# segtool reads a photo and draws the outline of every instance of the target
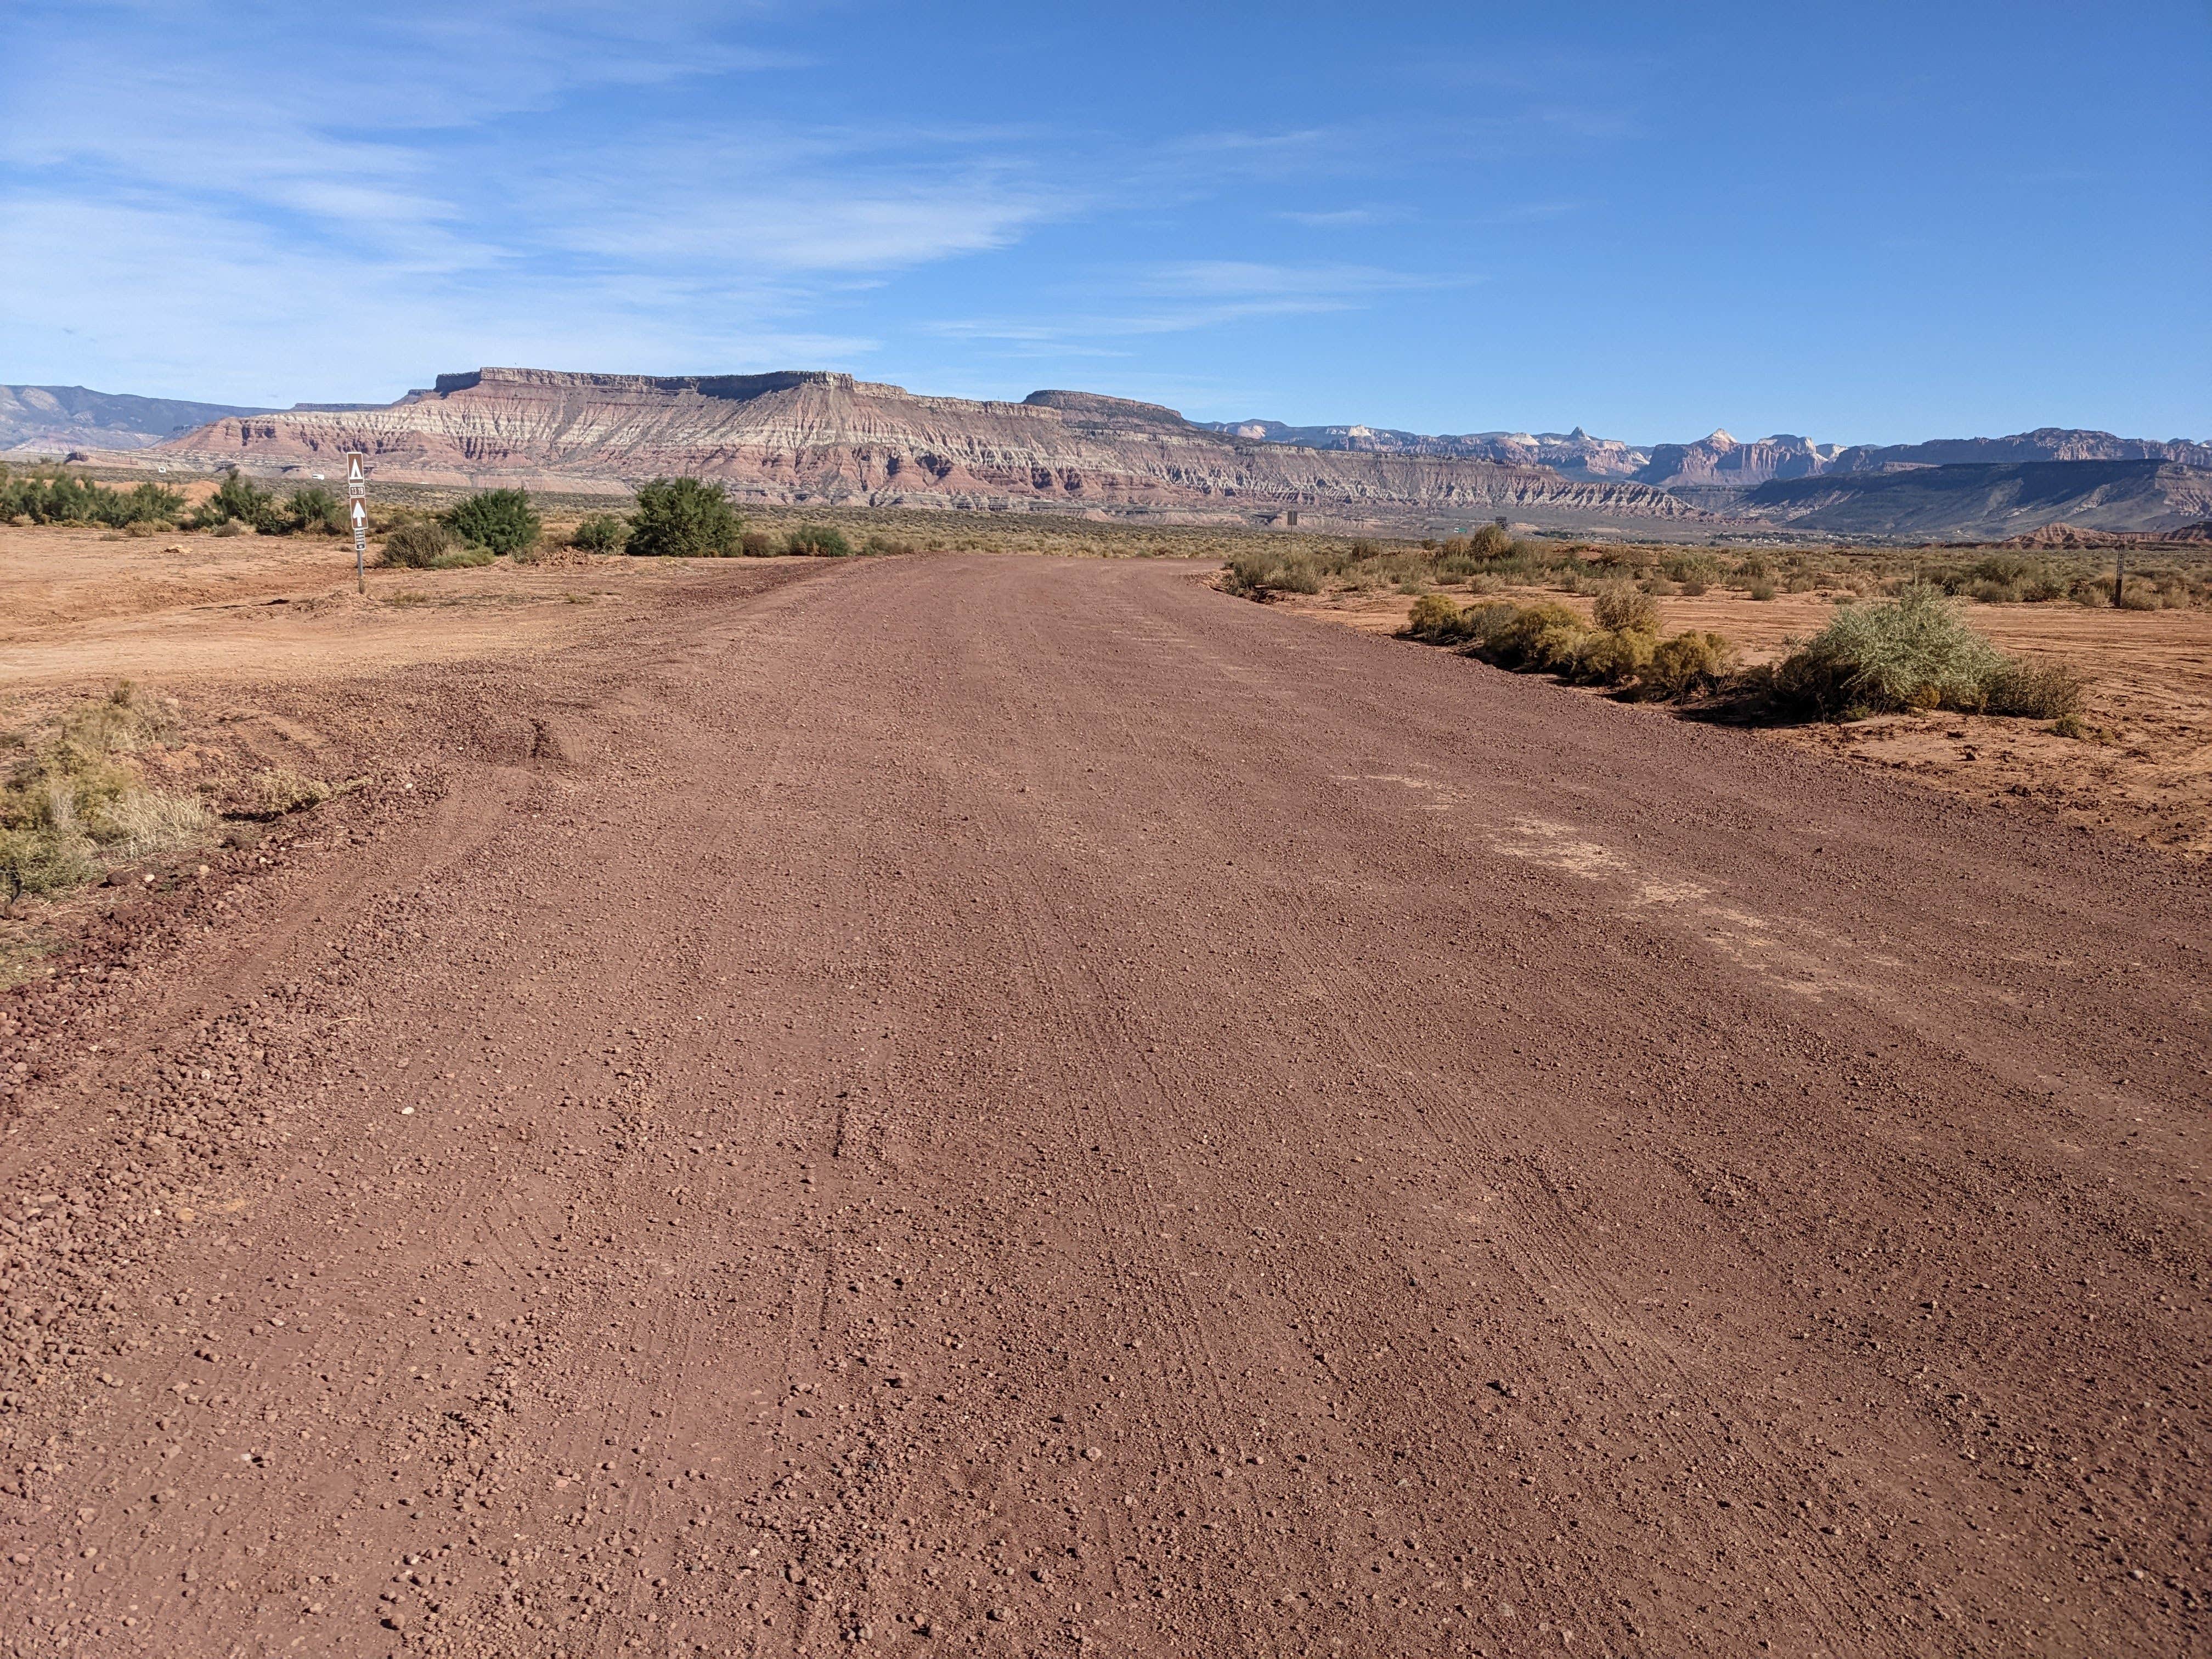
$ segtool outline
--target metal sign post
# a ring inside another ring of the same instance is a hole
[[[365,595],[366,510],[365,454],[360,452],[348,452],[347,491],[356,559],[357,591]]]

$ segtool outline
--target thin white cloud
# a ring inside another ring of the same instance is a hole
[[[1363,265],[1338,264],[1304,266],[1250,261],[1182,261],[1134,272],[1118,285],[1122,307],[1063,310],[1048,320],[1024,318],[944,319],[927,325],[939,337],[1027,349],[1033,356],[1048,344],[1066,353],[1083,343],[1185,332],[1257,320],[1354,310],[1388,293],[1457,286],[1467,278],[1436,276]]]

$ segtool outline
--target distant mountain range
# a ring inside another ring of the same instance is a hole
[[[134,449],[151,446],[225,416],[264,412],[246,407],[95,392],[79,386],[0,386],[0,450],[65,451],[71,448]]]
[[[1625,478],[1661,488],[1715,486],[1748,489],[1777,479],[1929,466],[2092,460],[2160,460],[2212,469],[2212,444],[2185,440],[2157,441],[2123,438],[2100,431],[2048,428],[2000,438],[1944,439],[1909,445],[1871,447],[1820,444],[1791,434],[1740,441],[1723,428],[1692,443],[1643,446],[1591,436],[1579,427],[1569,434],[1492,432],[1458,435],[1433,435],[1364,426],[1293,427],[1271,420],[1196,423],[1209,430],[1322,450],[1451,456],[1550,467],[1568,477]]]
[[[615,491],[654,474],[685,472],[721,480],[740,501],[1075,512],[1097,516],[1203,519],[1448,530],[1498,516],[1537,528],[1688,537],[1789,532],[1868,538],[1989,539],[2032,534],[2060,521],[2082,532],[2163,532],[2212,518],[2212,445],[2064,429],[1897,446],[1844,447],[1783,434],[1746,443],[1721,430],[1692,443],[1639,446],[1575,431],[1431,435],[1361,426],[1297,428],[1270,421],[1195,423],[1162,406],[1079,391],[1038,391],[1018,404],[931,397],[833,372],[662,377],[488,368],[453,375],[388,404],[301,404],[280,412],[117,396],[71,388],[0,387],[0,446],[52,453],[66,446],[198,466],[233,464],[276,476],[327,467],[343,450],[364,450],[380,477],[424,483]]]
[[[0,452],[61,454],[73,449],[131,450],[151,447],[221,418],[271,412],[259,408],[101,392],[78,386],[0,386]],[[300,410],[351,409],[373,406],[296,404]]]

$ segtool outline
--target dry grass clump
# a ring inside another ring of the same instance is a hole
[[[2087,683],[2082,672],[2068,664],[2033,664],[2014,659],[1993,678],[1988,687],[1985,713],[2057,721],[2078,717],[2084,702]]]
[[[460,538],[444,522],[434,519],[413,519],[396,525],[385,538],[380,562],[387,567],[428,569],[461,549]]]
[[[322,780],[310,778],[287,765],[264,769],[246,779],[237,788],[229,808],[232,816],[267,820],[297,811],[330,799],[334,791]]]
[[[215,819],[204,804],[192,796],[155,789],[143,781],[138,755],[161,744],[173,727],[176,711],[167,702],[143,697],[125,681],[107,696],[70,708],[42,732],[8,733],[7,747],[15,751],[0,787],[0,897],[54,893],[98,878],[105,868],[198,844],[213,830]]]
[[[2031,665],[2007,656],[1969,625],[1957,606],[1933,585],[1915,585],[1887,602],[1843,605],[1820,633],[1788,655],[1771,671],[1771,690],[1778,703],[1826,719],[1854,719],[1877,714],[1938,708],[2054,720],[2080,711],[2085,683],[2078,672],[2065,665]]]
[[[1259,549],[1237,554],[1225,565],[1222,585],[1225,592],[1263,601],[1273,592],[1318,593],[1322,591],[1324,572],[1319,562],[1305,553]]]

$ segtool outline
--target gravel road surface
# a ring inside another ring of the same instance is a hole
[[[7,1349],[0,1418],[0,1642],[16,1655],[2183,1655],[2210,1643],[2207,888],[2198,867],[1759,741],[1230,599],[1162,564],[973,557],[874,561],[763,575],[532,662],[424,668],[393,678],[426,734],[401,783],[331,805],[321,837],[184,910],[167,938],[0,1024]]]

